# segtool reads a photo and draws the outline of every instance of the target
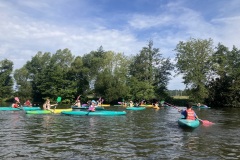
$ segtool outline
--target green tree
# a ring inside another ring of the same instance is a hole
[[[38,52],[32,59],[32,60],[27,62],[26,67],[29,72],[30,76],[29,78],[32,82],[33,95],[36,99],[40,100],[45,97],[55,98],[59,96],[63,97],[64,100],[68,100],[72,98],[72,94],[73,96],[75,92],[76,94],[77,89],[72,87],[74,82],[70,80],[69,81],[68,73],[71,65],[74,59],[74,55],[73,57],[69,49],[66,49],[62,50],[58,50],[55,54],[51,55],[51,53],[47,52],[43,54],[41,53],[43,52]]]
[[[13,62],[9,60],[5,59],[5,60],[0,61],[0,97],[3,98],[10,98],[8,97],[12,96],[13,90],[13,79],[11,75],[11,74],[13,70]]]
[[[14,78],[16,82],[17,86],[16,84],[17,92],[18,96],[25,98],[23,99],[24,101],[28,99],[32,99],[33,95],[32,94],[32,84],[29,78],[29,73],[25,66],[24,66],[20,69],[16,69],[14,73]]]
[[[105,66],[103,66],[102,72],[98,73],[95,83],[94,87],[95,89],[95,93],[100,96],[106,97],[108,101],[112,101],[117,99],[120,97],[126,97],[129,91],[129,87],[127,85],[128,66],[129,62],[127,58],[127,57],[120,53],[117,54],[113,52],[109,51],[105,52],[105,56],[104,61]]]
[[[89,89],[89,78],[90,78],[88,74],[90,71],[90,69],[84,66],[83,63],[82,57],[78,56],[77,56],[72,63],[68,73],[68,79],[72,82],[72,86],[71,87],[76,89],[76,93],[74,93],[75,98],[76,97],[81,94],[82,95],[88,93]]]
[[[166,87],[170,79],[169,76],[171,75],[170,71],[173,69],[173,65],[170,63],[170,59],[166,59],[162,57],[158,48],[153,48],[153,42],[149,40],[147,47],[143,47],[139,54],[133,57],[132,62],[129,67],[131,79],[135,83],[130,83],[131,90],[132,96],[138,99],[144,99],[163,98],[163,95],[166,96],[167,87]],[[139,92],[143,92],[147,93],[147,97],[146,95],[142,93]],[[141,85],[142,86],[137,86],[137,85]],[[141,91],[138,89],[142,89]]]
[[[233,47],[232,51],[228,51],[230,50],[222,44],[218,44],[216,51],[213,55],[212,58],[212,71],[213,75],[211,81],[208,86],[210,93],[208,99],[207,97],[207,102],[211,105],[221,107],[219,106],[227,107],[231,106],[236,107],[240,106],[239,92],[240,90],[240,55],[240,51],[235,47]]]
[[[189,95],[191,99],[199,102],[203,102],[206,97],[207,99],[209,92],[208,94],[208,90],[206,86],[209,81],[208,80],[209,74],[211,73],[210,71],[211,65],[210,60],[213,53],[213,43],[212,39],[206,40],[196,39],[192,38],[186,42],[184,42],[180,41],[177,46],[175,50],[176,52],[176,62],[177,74],[182,74],[183,76],[184,83],[187,87],[190,90]]]

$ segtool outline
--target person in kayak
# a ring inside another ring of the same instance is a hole
[[[129,106],[129,107],[133,107],[134,105],[133,101],[130,101]]]
[[[57,105],[58,104],[53,104],[51,105],[50,103],[50,99],[46,99],[45,103],[43,105],[43,109],[46,110],[50,110],[52,105],[53,106]]]
[[[12,103],[12,108],[19,108],[19,102],[15,100],[13,104]]]
[[[179,111],[184,117],[184,119],[193,120],[199,119],[195,112],[192,108],[192,106],[189,102],[187,105],[187,109],[185,110],[179,110]]]
[[[158,100],[153,106],[155,106],[152,108],[156,109],[160,109]]]
[[[91,101],[92,103],[89,107],[88,111],[90,112],[94,112],[95,110],[95,106],[96,108],[97,102],[94,100]]]
[[[31,100],[27,100],[24,104],[25,106],[32,107],[32,105],[30,101]]]
[[[81,107],[81,103],[80,100],[76,100],[75,104],[74,105],[74,106]]]

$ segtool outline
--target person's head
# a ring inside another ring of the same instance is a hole
[[[96,105],[98,103],[94,100],[90,101],[93,102],[91,103]]]
[[[187,103],[187,109],[188,109],[192,108],[192,104],[191,103]]]

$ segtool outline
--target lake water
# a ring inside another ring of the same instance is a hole
[[[205,109],[195,110],[199,117],[204,120],[208,120],[216,124],[208,127],[201,126],[193,130],[186,130],[178,127],[177,121],[180,115],[174,107],[157,110],[149,109],[138,111],[134,111],[126,110],[126,116],[70,116],[53,114],[49,115],[29,115],[22,111],[0,111],[0,159],[8,160],[15,159],[21,160],[32,159],[50,159],[48,160],[61,159],[75,160],[82,159],[98,159],[115,160],[127,159],[131,160],[172,159],[187,159],[191,160],[204,159],[211,159],[215,160],[224,159],[240,159],[240,138],[238,137],[240,132],[240,109],[227,109],[223,110],[209,109]],[[123,107],[106,107],[107,110],[125,110]]]

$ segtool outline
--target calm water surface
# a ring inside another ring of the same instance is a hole
[[[193,130],[185,130],[178,127],[177,120],[180,115],[175,108],[165,108],[157,111],[152,109],[148,109],[140,111],[130,111],[126,109],[127,116],[71,116],[51,114],[52,115],[29,115],[22,111],[0,111],[0,159],[8,160],[13,159],[47,159],[51,160],[56,159],[67,159],[71,160],[86,159],[106,159],[112,160],[129,159],[133,160],[158,159],[211,159],[215,160],[224,159],[240,159],[240,140],[239,136],[240,130],[240,109],[230,109],[226,110],[206,109],[195,110],[198,115],[201,119],[208,120],[216,124],[208,127],[201,126]],[[123,107],[106,107],[107,110],[125,110]]]

